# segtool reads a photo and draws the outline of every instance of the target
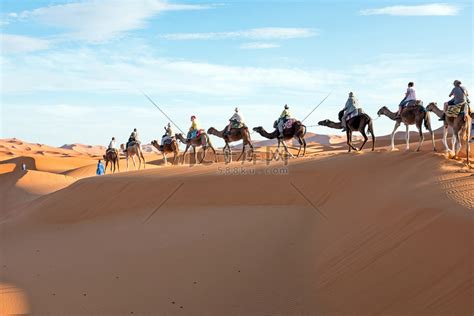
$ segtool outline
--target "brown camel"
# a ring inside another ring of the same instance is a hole
[[[103,158],[106,163],[105,167],[104,174],[106,173],[107,167],[110,161],[110,171],[114,173],[115,173],[116,166],[118,170],[120,173],[119,160],[119,155],[117,150],[115,149],[108,149],[105,155],[103,155]]]
[[[121,144],[120,148],[124,153],[126,157],[126,161],[127,169],[128,172],[129,161],[129,157],[133,158],[132,159],[133,164],[136,170],[135,156],[137,156],[139,161],[139,165],[138,170],[140,170],[143,159],[143,165],[145,170],[145,168],[146,164],[140,144],[135,142],[133,142],[128,145],[126,152],[125,149],[125,145]]]
[[[264,128],[260,126],[253,128],[253,130],[260,134],[263,137],[270,139],[278,139],[278,143],[277,150],[275,156],[279,151],[281,143],[282,143],[286,153],[291,157],[294,157],[289,151],[285,141],[295,138],[297,139],[300,145],[298,152],[297,157],[299,157],[302,147],[303,147],[303,152],[302,156],[304,157],[306,149],[306,142],[304,138],[306,131],[306,126],[301,123],[303,122],[298,121],[294,121],[291,127],[283,130],[283,138],[279,138],[279,132],[274,123],[274,127],[275,129],[272,133],[268,133]]]
[[[358,151],[362,150],[368,139],[365,131],[367,126],[367,132],[371,134],[372,140],[372,152],[375,148],[375,139],[372,120],[368,114],[362,114],[349,119],[346,123],[347,128],[346,129],[347,143],[349,148],[348,151],[351,152],[351,149]],[[355,148],[352,143],[352,132],[356,132],[356,131],[360,132],[364,138],[363,142],[359,149]],[[327,119],[319,122],[318,125],[329,127],[329,128],[342,129],[342,122],[334,122]],[[340,119],[342,118],[343,110],[339,114]]]
[[[462,146],[463,139],[466,139],[466,146],[467,162],[469,165],[470,155],[470,147],[468,142],[470,137],[472,125],[472,114],[467,113],[471,115],[466,115],[466,118],[464,120],[464,115],[459,115],[456,117],[444,116],[444,124],[443,137],[442,141],[446,151],[454,153],[454,157],[458,157],[457,156]],[[432,102],[427,105],[427,110],[435,113],[438,117],[442,117],[444,113],[438,106],[436,102]],[[450,150],[447,143],[448,128],[451,127],[453,131],[452,142],[452,149]],[[469,106],[466,106],[464,110],[470,112]]]
[[[424,140],[422,128],[423,123],[429,131],[431,135],[432,143],[433,147],[433,151],[437,151],[436,150],[434,139],[434,134],[431,127],[430,118],[429,112],[421,105],[414,106],[405,107],[401,113],[401,117],[397,117],[396,113],[392,112],[385,106],[380,109],[377,113],[379,116],[384,115],[396,122],[393,130],[391,136],[391,149],[395,151],[394,140],[395,132],[402,123],[404,123],[406,127],[406,150],[410,149],[409,148],[409,125],[416,125],[420,136],[420,140],[416,151],[419,151]]]
[[[173,161],[172,164],[176,164],[174,163],[177,162],[176,158],[178,157],[179,153],[179,147],[175,139],[173,138],[170,142],[160,146],[158,141],[154,139],[151,143],[156,149],[162,153],[165,165],[166,163],[167,165],[167,158],[166,154],[169,153],[174,153]]]
[[[232,155],[229,143],[238,141],[243,139],[243,144],[242,151],[240,155],[237,159],[238,162],[245,151],[246,145],[250,146],[251,151],[251,155],[249,160],[252,160],[254,151],[248,127],[244,126],[239,128],[231,128],[230,133],[224,136],[224,131],[219,131],[211,126],[208,130],[207,133],[221,138],[225,141],[225,145],[222,152],[226,153],[226,148],[230,153],[230,160],[232,160]]]
[[[207,149],[209,148],[213,151],[215,158],[215,162],[217,162],[217,155],[215,150],[210,140],[208,135],[204,132],[202,131],[199,136],[194,138],[190,140],[186,140],[181,133],[175,134],[176,138],[186,145],[185,151],[184,151],[181,165],[182,164],[184,163],[185,157],[189,147],[193,147],[194,158],[196,162],[197,160],[197,156],[196,147],[203,147],[203,155],[199,163],[202,163],[205,157]]]

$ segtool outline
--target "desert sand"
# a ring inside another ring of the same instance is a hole
[[[94,177],[95,165],[104,148],[76,144],[58,148],[11,139],[0,140],[0,314],[73,315],[468,315],[474,314],[473,257],[474,175],[461,161],[449,160],[444,154],[430,152],[430,142],[425,142],[421,152],[404,151],[403,140],[398,141],[400,151],[388,152],[388,137],[379,138],[376,152],[369,152],[370,142],[362,153],[346,153],[345,144],[335,138],[313,138],[305,158],[291,159],[287,165],[282,162],[264,163],[265,151],[260,147],[257,163],[208,164],[197,166],[164,166],[160,153],[148,152],[146,170],[125,172],[125,163],[121,161],[121,172],[100,177]],[[21,163],[27,164],[28,171],[21,171]]]

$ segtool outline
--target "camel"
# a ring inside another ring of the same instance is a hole
[[[105,155],[103,155],[103,158],[106,163],[104,171],[104,175],[106,173],[107,167],[110,161],[110,171],[114,173],[115,173],[116,166],[118,170],[120,173],[119,160],[119,155],[117,150],[116,149],[110,150],[112,149],[108,149]]]
[[[157,140],[153,140],[151,143],[156,149],[162,153],[165,165],[167,164],[167,153],[174,153],[173,161],[172,164],[173,164],[177,161],[176,158],[178,157],[179,153],[179,147],[175,139],[173,138],[170,143],[164,144],[161,148]]]
[[[361,151],[366,143],[368,139],[365,131],[367,126],[367,132],[371,133],[372,141],[372,152],[375,148],[375,138],[373,128],[372,120],[369,115],[364,113],[349,119],[346,123],[346,129],[347,143],[349,148],[347,152],[351,152],[351,148],[356,151]],[[359,149],[355,148],[352,143],[352,132],[356,132],[356,131],[360,132],[364,138],[363,142]],[[330,128],[342,129],[342,122],[334,122],[330,120],[326,119],[327,120],[320,121],[317,125],[326,126]],[[340,119],[342,119],[343,110],[339,114]]]
[[[294,157],[289,151],[285,141],[289,140],[296,137],[300,145],[298,152],[297,157],[299,157],[302,147],[303,147],[303,152],[302,156],[304,157],[306,150],[306,142],[304,138],[306,131],[306,126],[299,121],[295,121],[290,128],[284,129],[283,134],[284,135],[283,139],[279,138],[279,132],[274,123],[274,127],[275,129],[272,133],[268,133],[261,125],[252,129],[263,137],[270,139],[278,139],[278,143],[277,150],[275,156],[279,151],[280,145],[283,144],[285,151],[290,157]]]
[[[229,143],[238,141],[243,139],[243,144],[242,151],[240,155],[237,159],[238,162],[245,152],[246,144],[250,147],[252,153],[249,160],[252,160],[254,151],[248,127],[244,126],[239,128],[231,128],[229,135],[224,135],[224,130],[219,131],[213,127],[210,127],[207,132],[209,134],[214,135],[220,138],[224,139],[225,143],[223,150],[224,154],[226,152],[226,148],[230,153],[230,160],[232,160],[232,155]]]
[[[138,170],[140,170],[142,161],[143,159],[144,170],[146,165],[146,164],[140,144],[135,142],[133,142],[128,145],[126,152],[125,149],[125,145],[123,144],[122,143],[120,147],[126,156],[126,160],[127,170],[128,172],[129,161],[129,157],[133,158],[132,159],[133,164],[136,170],[135,156],[137,156],[139,161],[139,165]]]
[[[395,150],[394,141],[395,132],[402,123],[404,123],[406,127],[406,150],[409,150],[409,125],[416,125],[420,136],[420,140],[416,151],[419,151],[422,145],[424,138],[422,127],[423,123],[429,131],[431,135],[432,143],[433,147],[433,151],[437,151],[436,150],[434,139],[434,134],[431,127],[429,112],[425,110],[423,106],[419,105],[413,106],[405,107],[402,112],[400,118],[398,118],[396,113],[392,112],[385,106],[379,109],[378,113],[377,111],[378,116],[384,115],[396,122],[393,130],[391,136],[391,151]]]
[[[471,134],[472,122],[472,113],[471,115],[467,115],[465,121],[463,115],[460,115],[456,117],[450,117],[446,115],[444,120],[444,124],[443,137],[442,142],[447,152],[454,152],[454,158],[456,158],[462,146],[462,141],[466,138],[467,162],[469,165],[470,155],[470,147],[468,142]],[[435,113],[438,117],[442,117],[445,112],[438,107],[436,102],[430,102],[426,108],[427,110]],[[450,150],[447,143],[448,128],[451,127],[453,131],[452,142],[452,149]],[[465,110],[469,111],[468,105]]]
[[[217,155],[215,150],[210,140],[208,135],[204,132],[201,132],[198,137],[196,137],[190,140],[186,140],[181,133],[175,134],[176,138],[186,145],[185,151],[184,151],[181,165],[182,164],[184,163],[185,157],[189,147],[193,147],[193,150],[195,161],[197,161],[196,152],[196,147],[203,147],[203,155],[199,163],[202,163],[205,157],[207,149],[209,148],[213,151],[215,158],[215,162],[217,162]]]

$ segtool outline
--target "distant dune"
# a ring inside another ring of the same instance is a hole
[[[403,141],[397,140],[399,151],[389,152],[389,137],[379,137],[376,152],[347,153],[344,141],[338,137],[309,135],[308,157],[282,162],[267,163],[264,147],[257,148],[258,162],[224,164],[219,148],[217,164],[164,166],[161,154],[146,153],[146,170],[125,172],[125,160],[121,160],[121,172],[100,177],[94,176],[98,156],[103,148],[76,144],[60,148],[28,143],[16,139],[0,140],[0,222],[1,240],[0,314],[79,315],[316,315],[473,315],[474,309],[472,303],[472,231],[474,204],[474,173],[465,167],[463,161],[449,160],[443,153],[433,153],[428,140],[420,152],[404,151]],[[23,163],[27,165],[27,171],[20,170]],[[438,133],[437,147],[441,150]]]

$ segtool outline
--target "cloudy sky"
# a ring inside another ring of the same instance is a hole
[[[446,101],[454,79],[460,79],[468,89],[473,90],[472,28],[473,8],[470,0],[444,2],[371,0],[351,1],[328,0],[320,1],[213,1],[113,0],[2,0],[0,15],[1,48],[0,67],[1,100],[0,138],[16,137],[29,141],[59,145],[70,143],[106,144],[111,135],[125,141],[133,127],[138,127],[145,142],[160,137],[167,120],[140,92],[145,92],[168,113],[181,129],[188,129],[190,115],[197,115],[203,127],[224,127],[235,106],[239,106],[249,126],[262,125],[269,129],[285,103],[289,104],[295,117],[303,119],[329,92],[329,97],[304,123],[311,125],[324,118],[336,118],[350,91],[354,91],[365,110],[375,119],[378,107],[385,105],[395,109],[402,97],[408,81],[414,81],[420,98],[426,101]],[[376,134],[389,134],[393,125],[386,117],[375,122]],[[338,132],[321,127],[310,127],[309,131],[324,134]]]

